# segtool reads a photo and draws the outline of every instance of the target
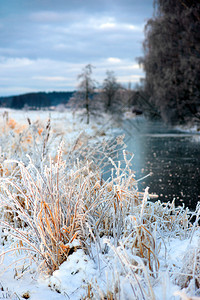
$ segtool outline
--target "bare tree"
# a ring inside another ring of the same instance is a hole
[[[156,9],[154,17],[149,20],[146,26],[146,38],[144,44],[144,57],[140,60],[143,66],[146,74],[145,83],[146,94],[151,91],[149,103],[154,106],[164,121],[172,123],[177,122],[185,123],[198,118],[200,111],[200,37],[200,2],[195,0],[155,0]]]
[[[90,63],[83,68],[82,73],[78,75],[78,80],[80,80],[80,82],[78,86],[79,91],[78,92],[80,96],[80,98],[86,111],[87,120],[87,124],[89,124],[90,116],[90,106],[91,98],[95,91],[95,88],[96,82],[92,77],[92,69],[94,68]]]
[[[102,89],[103,94],[105,103],[105,107],[106,111],[113,109],[114,104],[116,104],[117,100],[117,93],[121,87],[122,86],[118,83],[113,71],[107,71],[106,74],[108,76],[104,79]]]

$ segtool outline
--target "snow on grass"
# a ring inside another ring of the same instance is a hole
[[[122,138],[111,140],[112,126],[109,116],[104,115],[103,119],[93,120],[89,126],[80,121],[80,116],[69,111],[61,112],[25,112],[8,110],[8,115],[1,109],[0,134],[1,147],[0,168],[1,231],[0,252],[0,298],[15,299],[103,299],[154,299],[158,300],[193,299],[188,296],[200,296],[200,231],[198,226],[199,214],[199,205],[192,215],[197,220],[191,224],[191,213],[182,207],[175,207],[175,203],[152,202],[147,188],[144,194],[138,190],[137,180],[131,167],[132,159],[124,149]],[[112,171],[109,180],[103,180],[102,173],[106,166]],[[116,158],[120,151],[124,161],[117,163]]]

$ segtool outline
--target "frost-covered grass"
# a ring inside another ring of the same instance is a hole
[[[131,167],[133,157],[125,149],[122,137],[110,140],[110,131],[99,122],[86,126],[70,113],[46,112],[32,112],[24,116],[21,112],[10,111],[8,117],[2,113],[0,136],[1,145],[0,176],[0,229],[1,235],[0,296],[15,299],[27,298],[34,299],[165,299],[192,299],[200,295],[200,244],[198,223],[200,211],[200,203],[193,214],[183,207],[176,207],[174,200],[170,203],[155,202],[155,196],[148,193],[148,186],[144,192],[138,190],[137,180]],[[110,170],[110,178],[106,179],[103,174],[106,169]],[[117,156],[122,160],[118,161]]]

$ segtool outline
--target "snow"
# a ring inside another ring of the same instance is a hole
[[[9,299],[18,299],[15,294],[19,297],[28,292],[30,296],[30,298],[35,300],[42,299],[47,300],[52,299],[68,299],[75,300],[80,299],[86,295],[87,287],[88,282],[95,283],[96,280],[102,289],[106,289],[105,279],[109,276],[111,285],[112,276],[110,275],[115,273],[116,263],[113,253],[109,253],[106,258],[102,258],[101,265],[101,271],[99,271],[98,264],[97,262],[84,253],[83,249],[79,249],[69,256],[68,260],[63,263],[58,270],[54,271],[53,276],[38,276],[36,269],[33,268],[32,272],[28,272],[23,276],[18,279],[13,277],[13,268],[10,268],[3,272],[0,278],[0,284],[4,287],[4,291],[0,291],[0,299],[8,294],[12,297]],[[166,241],[167,253],[166,260],[165,257],[165,250],[163,245],[159,255],[159,258],[161,265],[157,282],[154,287],[154,290],[157,300],[165,299],[168,300],[180,299],[180,297],[174,295],[175,292],[180,290],[180,287],[173,282],[173,277],[168,270],[172,269],[174,273],[179,270],[184,263],[183,258],[188,249],[192,247],[197,247],[200,235],[200,231],[196,231],[191,244],[189,239],[182,240],[178,238],[172,238],[168,241]],[[3,264],[1,264],[1,271],[10,263],[16,259],[16,255],[7,255]],[[124,287],[126,295],[130,295],[125,299],[133,299],[130,287],[126,282]]]
[[[91,281],[93,277],[97,277],[97,270],[94,262],[86,255],[82,249],[78,249],[78,250],[68,257],[70,258],[60,266],[59,270],[54,271],[53,275],[49,281],[49,285],[54,289],[68,295],[70,299],[77,299],[82,296],[83,296],[81,288],[82,286],[86,285],[86,280]]]
[[[92,250],[92,255],[87,254],[79,246],[75,239],[70,246],[77,246],[77,250],[70,254],[67,260],[50,276],[38,272],[38,266],[33,262],[31,266],[25,271],[26,266],[28,266],[29,261],[19,261],[16,268],[16,262],[23,257],[23,253],[9,253],[1,256],[0,269],[0,299],[24,299],[27,293],[31,300],[37,300],[41,299],[45,300],[68,299],[72,300],[83,299],[89,293],[87,288],[91,285],[95,287],[96,292],[93,299],[97,299],[96,297],[107,290],[112,290],[116,288],[116,282],[120,277],[122,285],[122,297],[119,299],[134,299],[130,282],[123,274],[122,267],[112,249],[108,246],[107,250],[100,253],[99,249],[94,244]],[[182,298],[174,295],[181,290],[176,279],[185,263],[184,259],[186,254],[192,249],[198,249],[200,238],[200,229],[197,227],[192,238],[187,236],[165,236],[163,241],[160,238],[161,246],[158,258],[160,263],[160,267],[156,279],[151,281],[156,300],[177,300]],[[104,137],[111,138],[113,125],[109,117],[105,115],[102,120],[94,120],[88,125],[82,122],[69,111],[61,112],[49,111],[38,111],[26,112],[7,110],[10,118],[14,119],[19,124],[25,124],[28,117],[33,122],[39,120],[44,124],[51,114],[52,127],[56,131],[62,131],[66,143],[74,144],[73,143],[81,132],[91,139],[95,139],[102,140]],[[0,254],[8,250],[11,242],[8,237],[8,241],[1,242]],[[103,236],[100,241],[103,250],[106,246],[106,241]],[[57,144],[54,142],[51,153],[55,154]],[[0,115],[4,113],[4,109],[0,109]],[[102,130],[105,135],[102,135]],[[21,270],[18,266],[21,265]]]
[[[189,135],[193,135],[192,136],[193,141],[199,143],[200,141],[200,130],[199,126],[195,125],[191,126],[186,126],[187,125],[183,126],[176,126],[176,129],[181,132],[186,133]]]

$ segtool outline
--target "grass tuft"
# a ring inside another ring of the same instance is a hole
[[[51,275],[65,261],[80,248],[94,260],[101,274],[103,261],[110,256],[115,258],[116,266],[110,268],[111,272],[106,280],[106,287],[99,284],[97,280],[92,282],[86,282],[86,295],[84,299],[155,299],[154,286],[159,278],[161,264],[159,255],[161,246],[165,239],[175,237],[192,239],[199,222],[199,204],[196,211],[191,214],[186,208],[175,206],[175,201],[164,203],[150,200],[156,196],[148,193],[148,186],[144,192],[138,190],[138,183],[131,165],[134,157],[125,150],[125,145],[122,137],[106,142],[88,142],[84,135],[80,135],[71,147],[66,146],[62,141],[55,156],[50,155],[52,149],[51,145],[63,135],[59,132],[53,132],[50,118],[45,125],[28,119],[28,123],[24,128],[11,119],[5,121],[1,138],[2,143],[0,161],[0,210],[1,244],[12,242],[12,247],[2,252],[0,257],[13,252],[22,253],[32,261],[37,262],[40,270]],[[200,289],[200,257],[199,248],[191,248],[184,258],[185,263],[175,280],[180,287],[196,295]],[[131,295],[127,295],[126,287],[131,291]],[[190,224],[195,217],[195,223]]]

